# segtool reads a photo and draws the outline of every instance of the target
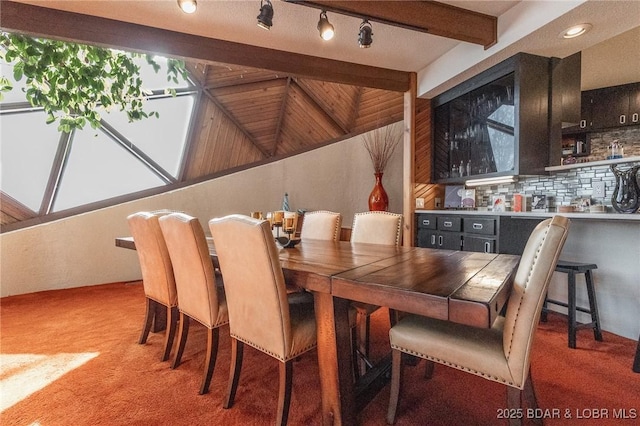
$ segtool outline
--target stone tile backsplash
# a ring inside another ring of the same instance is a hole
[[[550,207],[555,207],[572,204],[577,198],[591,198],[591,204],[604,204],[611,211],[611,197],[615,188],[615,178],[608,165],[598,166],[589,166],[585,163],[583,167],[560,171],[541,176],[520,176],[518,182],[510,184],[502,184],[495,186],[476,187],[476,205],[482,207],[491,205],[492,195],[505,194],[507,203],[510,204],[513,193],[522,193],[530,196],[534,194],[543,194],[550,198]],[[627,129],[615,129],[605,132],[597,132],[591,133],[590,146],[590,156],[582,157],[582,161],[598,161],[606,159],[608,148],[615,139],[624,147],[624,157],[640,156],[640,125]],[[593,183],[602,180],[605,184],[605,198],[592,198]],[[629,164],[619,166],[622,168],[631,166]]]

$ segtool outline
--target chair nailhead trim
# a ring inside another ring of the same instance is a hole
[[[298,356],[316,347],[317,344],[308,345],[307,347],[303,348],[295,353],[290,355],[289,357],[285,359],[274,353],[264,348],[238,336],[234,334],[230,333],[230,336],[263,352],[277,359],[282,362],[285,362]]]
[[[490,380],[521,389],[523,389],[513,383],[513,382],[503,378],[494,376],[466,367],[444,360],[424,354],[408,349],[395,345],[391,345],[392,349],[395,349],[405,353],[445,365],[464,371],[483,377]]]

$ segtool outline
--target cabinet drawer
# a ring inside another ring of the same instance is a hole
[[[496,219],[490,218],[464,218],[464,232],[469,233],[487,235],[495,235],[496,227]]]
[[[418,228],[427,229],[436,229],[436,216],[419,214],[417,217],[417,226]]]
[[[462,228],[462,217],[446,216],[438,216],[437,219],[437,230],[459,232]]]

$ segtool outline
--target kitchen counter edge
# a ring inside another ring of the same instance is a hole
[[[602,213],[588,213],[574,212],[570,213],[552,212],[498,212],[488,211],[466,210],[415,210],[415,214],[429,214],[452,215],[468,215],[491,216],[506,216],[514,218],[548,218],[557,215],[561,215],[572,219],[607,220],[636,221],[640,222],[640,214]]]

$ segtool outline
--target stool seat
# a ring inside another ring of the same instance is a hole
[[[593,328],[595,341],[603,341],[596,299],[596,295],[591,271],[598,268],[596,264],[559,260],[554,271],[562,273],[566,273],[568,277],[568,303],[547,298],[546,296],[544,303],[541,316],[541,321],[546,322],[548,309],[547,306],[550,303],[568,308],[568,347],[576,349],[576,331],[581,328]],[[585,308],[576,306],[576,297],[575,278],[576,274],[584,274],[589,302],[589,308]],[[592,322],[584,324],[578,324],[576,320],[576,312],[579,311],[590,314]]]

